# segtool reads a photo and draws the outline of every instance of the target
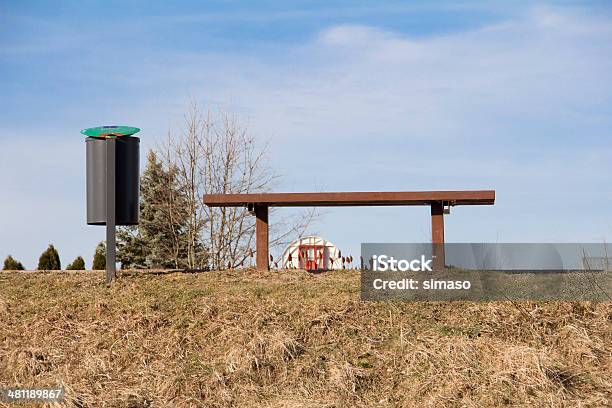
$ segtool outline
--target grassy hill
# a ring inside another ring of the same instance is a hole
[[[113,286],[104,285],[101,272],[50,273],[0,272],[0,386],[64,386],[68,395],[64,406],[79,407],[387,407],[580,406],[612,406],[612,303],[562,302],[430,302],[380,303],[359,301],[359,273],[351,271],[314,275],[299,271],[261,272],[246,270],[195,274],[126,272]]]

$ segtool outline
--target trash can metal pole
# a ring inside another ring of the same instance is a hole
[[[115,226],[116,222],[115,217],[116,213],[115,209],[116,203],[116,178],[116,139],[112,137],[106,139],[106,148],[107,152],[106,163],[106,185],[107,189],[106,194],[106,270],[106,280],[108,284],[115,279],[116,273],[116,230]]]

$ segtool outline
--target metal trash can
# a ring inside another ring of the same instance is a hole
[[[116,225],[137,225],[139,212],[139,138],[131,136],[116,137],[116,200]],[[106,140],[98,137],[86,137],[87,219],[87,225],[106,225]]]

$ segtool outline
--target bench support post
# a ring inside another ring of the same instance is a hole
[[[443,202],[431,202],[432,242],[432,253],[434,257],[433,262],[434,270],[443,270],[445,266],[444,237],[444,207]]]
[[[255,205],[254,210],[256,218],[256,265],[258,270],[269,270],[269,237],[268,214],[268,206],[260,205]]]

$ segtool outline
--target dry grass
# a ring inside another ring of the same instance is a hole
[[[65,386],[67,407],[389,407],[576,406],[612,406],[612,303],[532,302],[505,303],[441,302],[376,303],[359,301],[359,281],[357,272],[338,272],[316,275],[298,271],[259,273],[252,271],[233,271],[220,273],[186,274],[128,273],[110,287],[102,283],[102,273],[0,273],[0,386]]]

